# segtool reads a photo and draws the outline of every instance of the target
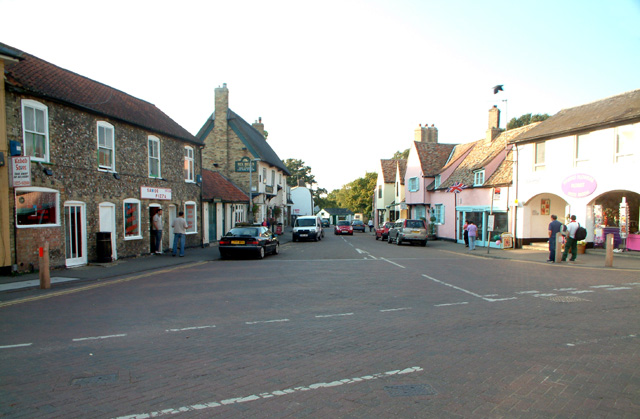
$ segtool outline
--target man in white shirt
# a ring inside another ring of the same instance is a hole
[[[184,217],[184,212],[180,210],[178,217],[173,221],[174,237],[172,253],[172,256],[176,257],[178,241],[180,242],[180,252],[179,256],[182,257],[184,256],[184,251],[186,236],[187,223]]]
[[[576,216],[571,214],[571,222],[567,225],[566,234],[566,240],[564,252],[563,252],[561,261],[565,262],[567,258],[568,252],[571,251],[572,255],[570,262],[575,262],[577,255],[577,241],[575,238],[575,234],[580,225],[576,221]]]
[[[162,209],[159,209],[153,217],[153,220],[152,220],[155,238],[155,254],[162,254],[162,238],[163,228]]]

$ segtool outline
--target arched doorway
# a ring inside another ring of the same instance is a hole
[[[557,195],[550,193],[541,193],[533,197],[526,202],[522,208],[519,216],[523,221],[522,226],[521,237],[523,237],[523,244],[529,244],[532,242],[548,241],[548,227],[551,220],[551,215],[557,215],[560,222],[564,223],[567,214],[569,214],[569,204],[565,199]]]
[[[614,248],[620,248],[625,244],[623,238],[620,234],[620,228],[621,222],[627,222],[627,232],[634,236],[638,233],[640,218],[640,194],[626,190],[614,190],[602,194],[595,198],[589,204],[593,218],[594,246],[602,246],[607,234],[614,234]],[[622,201],[626,201],[628,212],[624,220],[624,210],[622,215],[620,211]]]

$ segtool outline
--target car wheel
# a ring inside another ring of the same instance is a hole
[[[277,255],[279,254],[279,243],[276,243],[276,244],[272,253],[272,254]]]
[[[258,252],[258,259],[263,259],[265,256],[265,251],[264,247],[260,246]]]
[[[387,243],[390,244],[392,243],[392,240],[389,234],[387,237]]]
[[[375,238],[376,241],[380,238],[376,235]]]
[[[292,239],[293,242],[296,242],[297,240],[295,236],[293,236]]]
[[[401,245],[402,241],[401,237],[398,235],[396,238],[396,243],[399,247]]]
[[[220,252],[220,257],[221,259],[225,259],[229,256],[226,253]]]
[[[427,242],[427,240],[423,240],[425,241],[422,241],[421,246],[424,247],[426,246]]]

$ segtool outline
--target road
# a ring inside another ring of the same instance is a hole
[[[491,259],[410,245],[397,246],[374,240],[370,234],[355,233],[353,237],[328,235],[321,241],[283,244],[280,255],[260,259],[215,260],[166,269],[43,300],[30,301],[0,308],[0,414],[10,417],[47,418],[141,418],[169,415],[180,417],[319,418],[464,417],[640,417],[639,277],[637,272],[590,269],[556,269],[549,265]]]

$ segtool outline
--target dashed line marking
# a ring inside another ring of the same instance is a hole
[[[340,313],[338,314],[321,315],[317,315],[314,317],[319,318],[325,318],[336,317],[347,316],[351,316],[355,314],[353,313]]]
[[[567,343],[566,346],[573,347],[582,345],[598,343],[602,341],[609,340],[620,340],[633,339],[637,337],[637,335],[635,334],[629,334],[631,335],[621,336],[617,336],[597,339],[583,340],[576,341],[571,343]]]
[[[532,296],[537,297],[550,297],[555,296],[558,294],[550,293],[543,293],[539,294],[535,294]]]
[[[572,291],[568,293],[572,294],[576,294],[591,293],[596,292],[592,290],[578,290],[576,291]]]
[[[469,303],[467,302],[460,302],[456,303],[451,303],[441,304],[433,305],[436,307],[455,306],[456,305],[465,305]]]
[[[613,287],[609,288],[605,288],[605,290],[610,291],[624,290],[628,290],[633,289],[630,287]]]
[[[27,343],[23,344],[18,344],[10,345],[0,346],[0,349],[9,349],[23,347],[27,347],[32,345],[32,343]]]
[[[410,310],[413,308],[409,307],[402,307],[404,308],[386,309],[378,310],[381,312],[394,312],[399,311]]]
[[[144,419],[156,417],[164,415],[170,415],[192,411],[198,411],[227,405],[231,405],[286,395],[295,393],[335,387],[356,383],[386,378],[392,376],[409,374],[423,371],[422,367],[412,367],[401,370],[395,370],[358,377],[343,379],[330,382],[323,382],[312,384],[307,386],[303,386],[239,397],[175,408],[165,409],[158,411],[130,415],[117,417],[116,419]]]
[[[590,288],[609,288],[614,286],[612,285],[598,285],[594,286],[590,286]]]
[[[164,330],[167,332],[179,332],[184,331],[197,330],[210,328],[214,328],[217,326],[213,325],[210,325],[206,326],[202,326],[190,327],[174,329],[170,329]]]
[[[291,320],[287,319],[277,319],[275,320],[257,321],[244,322],[248,325],[260,324],[269,323],[288,322]]]
[[[455,289],[463,292],[478,298],[480,298],[488,302],[496,302],[500,301],[513,300],[518,298],[516,297],[511,297],[498,299],[494,298],[488,298],[473,292],[465,289],[445,282],[431,277],[422,273],[422,276],[433,281],[441,284]]]
[[[78,338],[72,339],[72,341],[77,342],[82,341],[93,340],[97,340],[113,338],[120,337],[125,337],[128,335],[126,334],[117,334],[115,335],[111,335],[92,337]]]
[[[379,258],[382,260],[399,267],[403,269],[407,269],[405,267],[389,260],[385,258]]]
[[[536,290],[532,290],[530,291],[526,291],[516,292],[516,294],[536,294],[540,292]]]

